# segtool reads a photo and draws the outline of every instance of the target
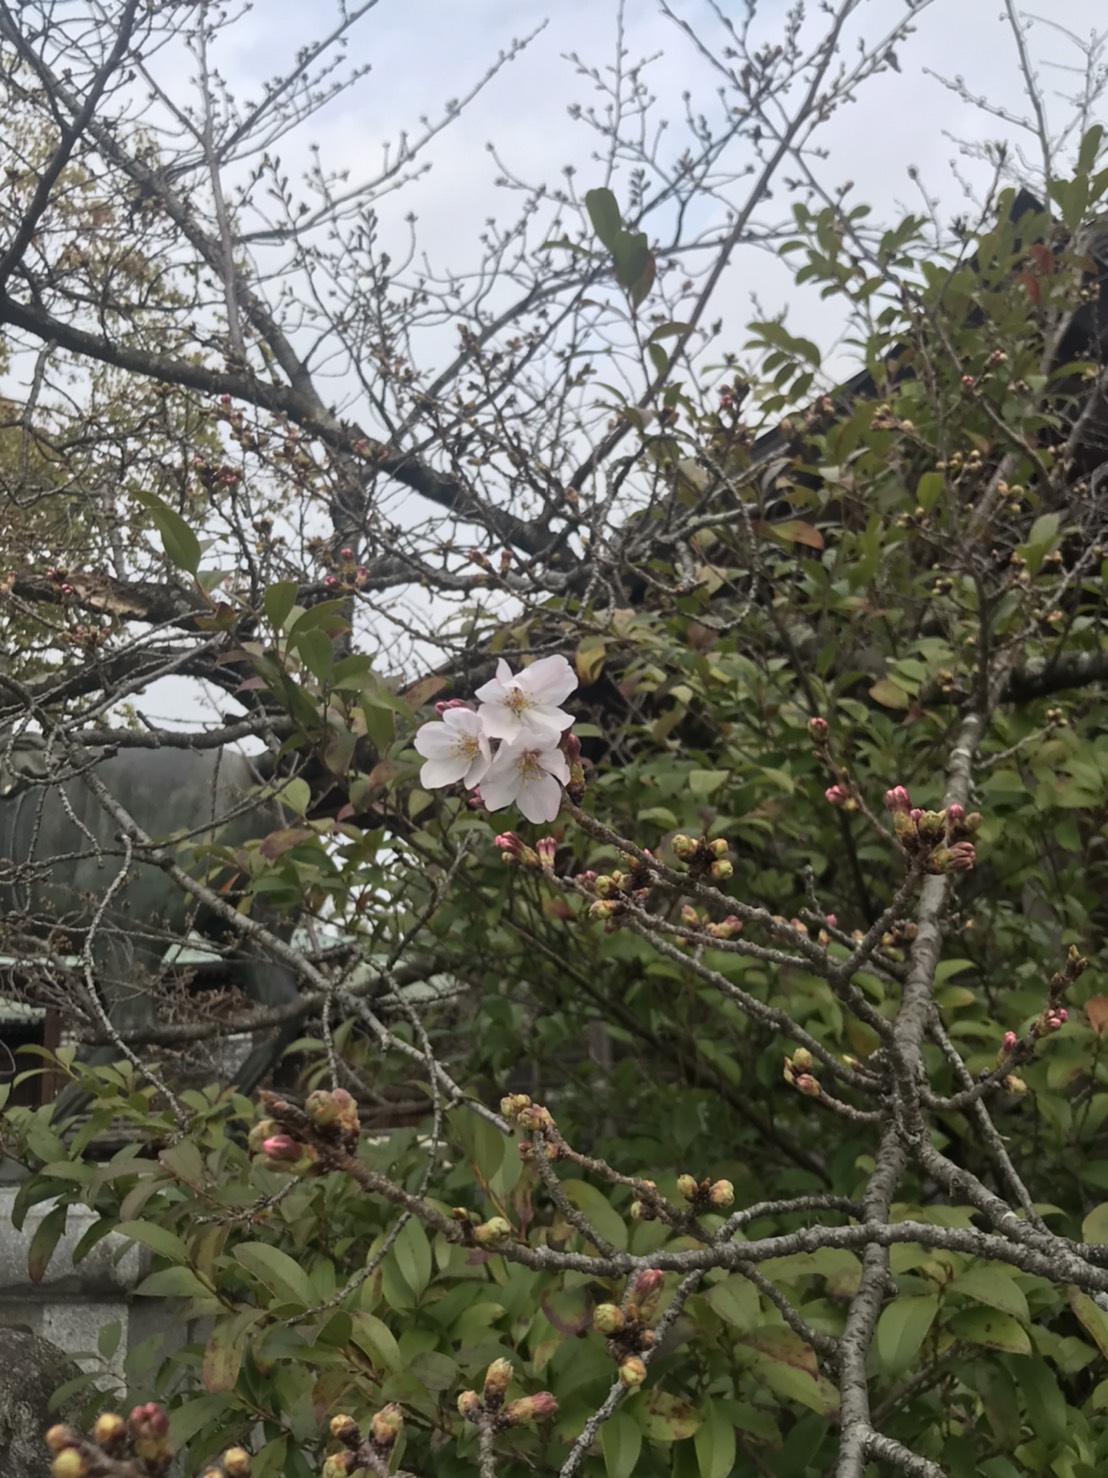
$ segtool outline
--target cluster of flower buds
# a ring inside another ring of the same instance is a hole
[[[815,1073],[815,1061],[811,1052],[803,1047],[799,1047],[790,1056],[785,1056],[783,1074],[785,1081],[803,1095],[818,1098],[822,1091]]]
[[[722,1211],[727,1209],[734,1203],[734,1188],[731,1181],[723,1179],[714,1182],[708,1179],[697,1181],[691,1174],[681,1174],[677,1181],[678,1190],[690,1206],[694,1215],[712,1211]]]
[[[591,870],[577,875],[576,881],[588,889],[597,897],[589,909],[590,917],[608,921],[614,920],[622,911],[626,901],[642,902],[647,898],[654,880],[654,875],[648,863],[624,852],[619,859],[627,870],[617,868],[608,873],[597,873]],[[649,850],[644,850],[645,859],[653,856]]]
[[[505,863],[515,863],[522,867],[553,873],[557,850],[557,839],[552,836],[546,836],[538,839],[533,848],[524,843],[516,833],[510,831],[496,835],[495,844],[500,851],[502,859]]]
[[[711,921],[706,913],[701,913],[692,905],[684,904],[680,912],[681,921],[688,927],[701,930],[710,938],[720,940],[728,940],[740,933],[743,928],[743,921],[736,915],[732,914],[718,922]]]
[[[46,577],[58,587],[59,593],[63,598],[74,594],[74,588],[68,579],[69,571],[61,567],[49,567],[46,572]]]
[[[348,590],[363,588],[371,573],[366,566],[356,562],[354,551],[349,547],[343,547],[340,551],[341,564],[336,572],[328,573],[324,578],[323,584],[330,589],[341,588]]]
[[[660,1269],[644,1269],[637,1274],[622,1306],[612,1303],[600,1303],[593,1311],[592,1328],[608,1339],[607,1352],[617,1363],[620,1381],[624,1386],[632,1389],[642,1385],[646,1377],[646,1367],[642,1355],[655,1344],[656,1336],[649,1323],[656,1317],[658,1299],[665,1278]]]
[[[168,1439],[169,1424],[167,1414],[161,1405],[151,1402],[134,1407],[126,1419],[117,1413],[107,1411],[97,1418],[87,1439],[73,1427],[63,1424],[52,1426],[45,1434],[46,1445],[54,1455],[51,1467],[52,1478],[97,1478],[101,1474],[118,1471],[127,1464],[127,1471],[141,1472],[154,1478],[168,1471],[173,1456]],[[250,1478],[250,1455],[240,1448],[230,1448],[223,1454],[221,1478]],[[141,1468],[130,1466],[136,1463],[142,1464]]]
[[[1053,973],[1049,980],[1047,1000],[1043,1009],[1033,1021],[1023,1040],[1012,1030],[1004,1032],[996,1060],[996,1068],[1004,1068],[1007,1064],[1028,1061],[1034,1056],[1036,1042],[1059,1031],[1068,1021],[1068,1010],[1062,1003],[1067,992],[1088,967],[1088,961],[1073,944],[1068,949],[1065,969]],[[1007,1092],[1020,1096],[1027,1092],[1027,1084],[1021,1079],[1010,1074],[1002,1080]]]
[[[858,811],[859,805],[858,800],[848,782],[844,783],[836,783],[827,788],[824,793],[825,800],[831,805],[846,812]]]
[[[345,1450],[326,1457],[320,1478],[345,1478],[364,1469],[371,1471],[385,1471],[393,1448],[403,1429],[404,1421],[401,1409],[396,1403],[390,1403],[374,1414],[370,1420],[368,1431],[364,1433],[353,1417],[347,1414],[337,1414],[330,1422],[330,1434],[344,1445]]]
[[[468,1209],[463,1207],[454,1207],[450,1213],[453,1220],[461,1225],[468,1245],[479,1247],[487,1251],[493,1251],[508,1244],[513,1239],[514,1233],[511,1224],[503,1216],[495,1216],[483,1222],[476,1222]]]
[[[966,813],[964,807],[956,803],[939,812],[913,807],[909,793],[904,786],[899,785],[886,792],[885,805],[892,818],[894,831],[906,854],[922,859],[925,872],[933,874],[972,870],[976,860],[974,844],[969,840],[983,821],[979,812]]]
[[[505,1402],[506,1392],[515,1372],[509,1359],[502,1357],[493,1361],[487,1369],[481,1394],[472,1389],[462,1392],[457,1401],[458,1412],[466,1420],[478,1425],[487,1425],[493,1434],[518,1425],[524,1425],[552,1415],[557,1411],[557,1401],[550,1392],[544,1391]]]
[[[299,1175],[308,1174],[321,1166],[322,1153],[331,1148],[353,1153],[360,1137],[360,1123],[356,1101],[350,1093],[341,1089],[312,1091],[303,1110],[271,1094],[262,1093],[261,1100],[268,1113],[250,1130],[247,1148],[269,1168]]]
[[[201,486],[208,492],[220,487],[233,487],[243,480],[241,471],[223,462],[217,463],[197,455],[192,458],[192,468]]]
[[[729,846],[725,839],[719,838],[710,840],[704,837],[696,839],[679,832],[672,839],[672,847],[677,858],[686,865],[691,875],[706,875],[714,881],[721,882],[731,878],[734,870],[729,857]]]

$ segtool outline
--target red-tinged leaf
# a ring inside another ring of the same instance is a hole
[[[1084,1006],[1085,1013],[1090,1026],[1098,1038],[1102,1038],[1108,1030],[1108,997],[1098,996],[1088,999]]]
[[[789,1328],[783,1325],[769,1325],[752,1331],[743,1336],[741,1343],[776,1361],[800,1369],[813,1376],[818,1373],[818,1363],[814,1350]]]
[[[645,1393],[634,1412],[644,1434],[649,1439],[661,1442],[675,1442],[684,1440],[694,1435],[702,1424],[703,1417],[690,1403],[667,1393],[657,1386]]]
[[[1036,269],[1040,275],[1052,275],[1055,269],[1055,261],[1054,256],[1050,249],[1042,243],[1033,243],[1029,249],[1029,253],[1035,265]]]
[[[402,701],[412,709],[417,709],[428,703],[446,684],[446,678],[432,675],[422,678],[400,696]]]
[[[262,842],[259,849],[260,855],[268,860],[272,860],[280,856],[301,842],[312,837],[314,833],[311,829],[302,827],[292,827],[270,833]]]
[[[752,521],[752,528],[762,536],[783,544],[797,543],[816,550],[824,550],[825,544],[823,536],[813,525],[802,520],[769,521]]]
[[[1028,271],[1019,272],[1017,280],[1024,288],[1032,302],[1039,304],[1041,297],[1040,284],[1038,278]]]
[[[394,761],[385,760],[377,763],[369,773],[361,778],[351,788],[352,797],[364,798],[382,789],[392,780],[405,773],[409,767]]]
[[[575,1290],[549,1291],[541,1295],[540,1306],[547,1320],[559,1333],[569,1336],[579,1336],[591,1327],[592,1307],[585,1290],[580,1288]]]

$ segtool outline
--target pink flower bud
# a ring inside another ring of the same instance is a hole
[[[900,784],[886,792],[884,799],[885,805],[890,814],[903,813],[910,813],[912,809],[910,795],[906,788]]]
[[[947,818],[949,822],[957,824],[964,820],[966,813],[964,807],[957,803],[952,803],[946,810]]]
[[[568,763],[573,764],[580,761],[581,753],[581,740],[567,728],[562,734],[559,746],[566,758]]]
[[[265,1140],[262,1146],[263,1153],[269,1158],[280,1160],[298,1158],[301,1151],[299,1143],[285,1132],[272,1136]]]
[[[837,917],[834,913],[829,913],[825,915],[825,920],[828,926],[832,927],[836,927],[838,922]]]
[[[501,852],[517,858],[522,856],[524,849],[524,844],[515,832],[508,831],[497,835],[495,839],[495,845]]]
[[[538,854],[541,865],[547,870],[552,870],[556,856],[557,843],[554,837],[549,836],[538,839],[535,845],[535,849]]]
[[[347,546],[342,548],[340,552],[341,556],[344,560],[353,560],[354,556],[354,550],[348,546]]]
[[[1016,1047],[1018,1040],[1017,1034],[1013,1031],[1009,1030],[1004,1033],[1002,1040],[1002,1046],[1005,1053],[1009,1053]]]
[[[664,1280],[664,1273],[659,1269],[645,1269],[637,1275],[634,1285],[634,1294],[640,1301],[644,1301],[660,1288]]]
[[[460,699],[451,699],[438,702],[434,705],[436,713],[441,716],[450,709],[469,708],[469,704]]]
[[[831,805],[837,807],[841,807],[845,805],[849,797],[847,791],[838,783],[827,788],[824,793],[825,799]]]
[[[808,729],[810,737],[816,742],[822,742],[828,736],[829,730],[829,726],[828,721],[824,718],[816,716],[809,720]]]

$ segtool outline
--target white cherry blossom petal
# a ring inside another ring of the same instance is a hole
[[[553,821],[560,811],[562,788],[570,780],[569,768],[562,751],[548,746],[542,747],[533,741],[521,740],[515,743],[501,745],[481,784],[482,801],[491,813],[515,803],[528,820],[538,823]]]
[[[426,761],[420,771],[420,781],[425,788],[435,789],[461,781],[469,788],[479,784],[492,761],[489,739],[479,715],[468,708],[446,709],[440,721],[431,721],[421,726],[413,741],[415,749]]]
[[[551,746],[575,720],[559,706],[578,686],[577,677],[569,663],[561,655],[541,659],[517,674],[513,674],[509,664],[500,658],[496,677],[477,690],[481,720],[489,737],[510,741],[527,738]]]

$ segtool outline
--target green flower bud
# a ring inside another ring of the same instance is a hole
[[[478,1244],[482,1246],[494,1247],[510,1240],[512,1236],[512,1228],[509,1222],[503,1217],[494,1217],[478,1225],[473,1228],[473,1235]]]
[[[625,1315],[619,1307],[611,1303],[603,1303],[596,1306],[593,1313],[592,1326],[596,1332],[605,1336],[611,1336],[617,1334],[625,1328],[627,1321]]]
[[[552,1393],[546,1391],[514,1400],[505,1407],[502,1418],[508,1425],[525,1424],[553,1414],[557,1411],[557,1402]]]
[[[686,1173],[679,1176],[677,1180],[677,1186],[680,1193],[690,1203],[696,1199],[699,1188],[698,1181],[691,1175]]]
[[[619,1379],[624,1386],[630,1389],[634,1389],[642,1385],[646,1378],[647,1371],[644,1362],[640,1357],[632,1355],[625,1358],[619,1366]]]
[[[332,1436],[346,1445],[355,1448],[361,1442],[361,1433],[358,1424],[351,1415],[339,1413],[330,1420],[329,1429]]]
[[[485,1402],[489,1403],[495,1398],[502,1398],[514,1374],[512,1362],[508,1359],[502,1357],[493,1361],[488,1368],[485,1376],[483,1392]]]
[[[476,1422],[483,1412],[484,1407],[480,1397],[475,1390],[466,1390],[457,1399],[457,1410],[462,1417],[470,1421]]]
[[[404,1421],[403,1412],[397,1403],[390,1403],[372,1416],[370,1423],[370,1435],[373,1442],[379,1449],[386,1449],[392,1446],[403,1429]]]

